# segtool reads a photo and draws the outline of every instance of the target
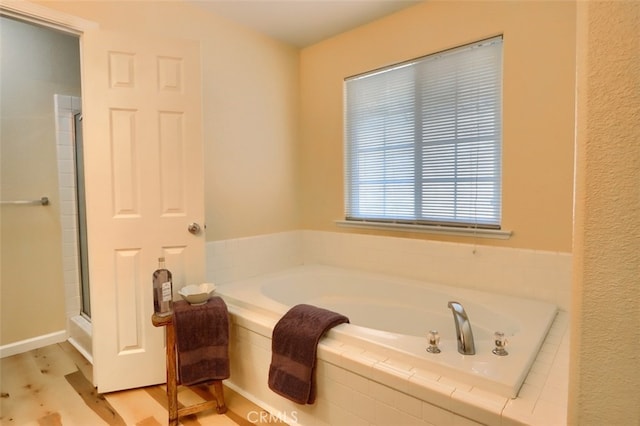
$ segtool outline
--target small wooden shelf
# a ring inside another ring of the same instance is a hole
[[[212,382],[214,387],[215,395],[215,400],[207,401],[182,408],[178,408],[177,390],[179,386],[177,376],[176,363],[177,355],[175,329],[173,321],[173,315],[160,316],[153,313],[152,320],[152,324],[157,327],[165,327],[166,339],[167,388],[168,406],[169,426],[178,425],[178,421],[179,417],[188,415],[215,408],[219,414],[225,413],[227,410],[224,400],[222,380],[216,380]]]

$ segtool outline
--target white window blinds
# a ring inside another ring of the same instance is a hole
[[[423,224],[500,228],[501,212],[501,101],[502,79],[502,36],[345,79],[345,199],[347,220],[363,220]]]

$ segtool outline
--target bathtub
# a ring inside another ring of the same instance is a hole
[[[326,336],[349,345],[360,347],[382,359],[389,358],[399,361],[408,368],[433,371],[452,380],[485,390],[507,398],[515,398],[556,315],[556,306],[548,303],[372,273],[320,265],[304,265],[244,280],[218,285],[216,292],[226,300],[231,313],[264,317],[271,326],[295,304],[307,303],[342,313],[351,319],[349,324],[342,324],[330,330]],[[461,355],[458,351],[453,316],[447,304],[452,299],[463,305],[470,319],[476,347],[476,355]],[[493,355],[495,330],[504,332],[508,340],[507,356]],[[430,330],[437,330],[440,336],[440,353],[427,353],[427,335]]]

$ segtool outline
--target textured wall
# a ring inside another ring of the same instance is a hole
[[[574,253],[573,310],[569,422],[576,425],[640,425],[640,352],[637,347],[640,340],[640,55],[640,2],[578,2],[578,75],[576,211]]]

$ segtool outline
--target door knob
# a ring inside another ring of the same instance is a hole
[[[200,225],[194,222],[188,225],[188,231],[193,234],[196,235],[200,233],[201,229]]]

